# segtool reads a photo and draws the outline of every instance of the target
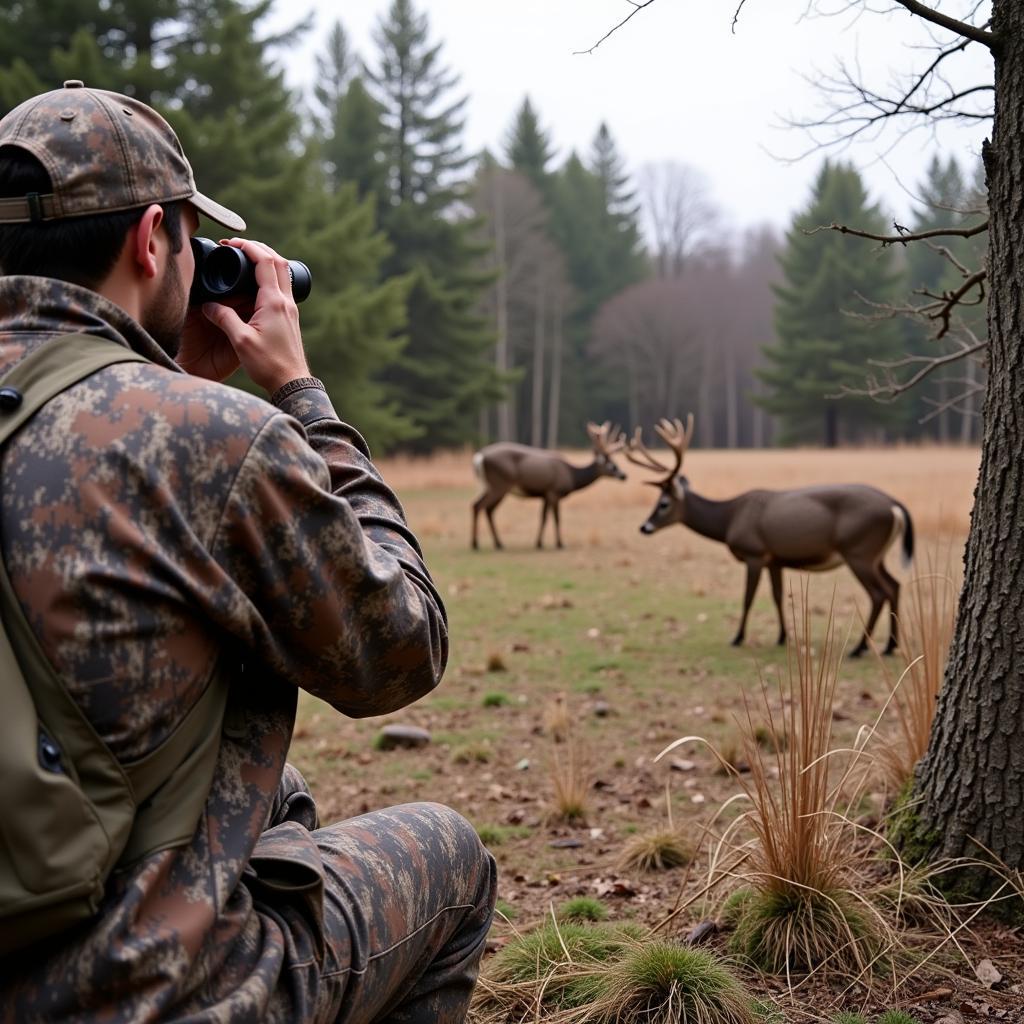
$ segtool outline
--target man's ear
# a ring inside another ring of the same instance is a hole
[[[141,273],[148,279],[156,278],[159,270],[157,232],[163,221],[164,211],[160,205],[154,204],[147,207],[135,229],[133,259]]]

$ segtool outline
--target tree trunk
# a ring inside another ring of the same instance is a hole
[[[507,256],[503,185],[498,179],[498,171],[492,167],[490,176],[493,200],[495,258],[497,265],[498,277],[495,285],[496,293],[496,350],[495,365],[499,374],[507,374],[509,366],[508,353],[508,305]],[[500,441],[513,441],[511,404],[506,383],[505,394],[497,407],[497,436]]]
[[[556,290],[554,300],[553,333],[551,363],[551,377],[549,389],[548,428],[548,448],[557,448],[559,428],[561,377],[562,369],[563,304],[561,292]]]
[[[726,405],[726,446],[731,449],[739,447],[739,414],[737,368],[733,339],[726,339],[724,355],[724,378]]]
[[[838,432],[839,424],[838,411],[834,403],[830,403],[825,406],[824,413],[824,428],[823,443],[826,448],[835,448],[838,444]]]
[[[990,198],[989,265],[990,273],[988,372],[980,472],[965,559],[965,578],[951,653],[927,754],[917,772],[916,795],[923,799],[918,811],[917,836],[937,856],[983,855],[984,846],[1013,870],[1024,869],[1024,537],[1020,531],[1019,510],[1024,499],[1024,416],[1024,349],[1020,341],[1024,320],[1024,85],[1024,5],[1018,0],[995,0],[992,27],[1003,43],[996,65],[995,118],[992,141],[983,148]]]
[[[546,289],[544,264],[541,260],[538,265],[534,331],[531,407],[531,444],[535,447],[541,447],[543,443],[543,399],[544,365],[545,293]]]

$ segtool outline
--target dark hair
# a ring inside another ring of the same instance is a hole
[[[131,210],[74,217],[34,223],[0,224],[0,273],[50,277],[91,288],[100,284],[112,270],[124,246],[127,233],[142,217],[145,206]],[[30,192],[45,194],[52,191],[51,180],[44,166],[32,155],[19,147],[1,146],[0,151],[0,198],[21,197]],[[180,252],[183,244],[180,200],[163,204],[165,226],[174,253]]]

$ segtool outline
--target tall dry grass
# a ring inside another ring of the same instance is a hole
[[[903,789],[912,778],[916,766],[927,750],[953,635],[960,585],[948,551],[944,557],[931,551],[926,554],[926,570],[904,586],[901,618],[901,653],[905,669],[897,681],[886,659],[879,659],[892,693],[891,708],[892,727],[880,735],[876,753],[887,784],[894,792]]]
[[[731,948],[771,974],[811,974],[822,968],[851,977],[869,976],[892,943],[887,924],[867,897],[866,856],[850,811],[863,798],[869,765],[860,737],[851,750],[836,751],[833,742],[833,710],[846,638],[836,632],[833,611],[829,612],[823,634],[813,636],[811,605],[805,586],[797,600],[790,596],[793,624],[787,669],[779,674],[774,699],[763,679],[758,721],[766,723],[769,734],[787,740],[765,745],[757,742],[763,729],[748,706],[741,733],[749,774],[732,773],[751,808],[727,830],[720,843],[745,850],[740,889],[724,905],[723,916],[733,927]],[[739,845],[735,839],[744,823],[753,832],[753,839]]]

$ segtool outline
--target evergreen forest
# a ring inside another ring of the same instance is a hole
[[[244,215],[251,235],[310,265],[315,287],[301,313],[312,371],[323,379],[341,416],[362,430],[376,451],[427,452],[503,439],[550,447],[584,445],[587,420],[648,427],[663,416],[697,415],[696,445],[722,447],[936,440],[972,443],[979,437],[984,365],[967,358],[902,392],[918,366],[970,346],[985,331],[983,301],[943,326],[913,314],[920,295],[952,288],[952,262],[923,247],[881,249],[817,227],[837,222],[884,234],[893,217],[870,198],[854,164],[825,159],[808,200],[783,238],[769,225],[729,229],[701,174],[683,160],[634,167],[616,143],[614,125],[596,124],[586,152],[565,152],[528,95],[485,152],[469,152],[463,136],[468,94],[420,2],[390,0],[366,52],[356,52],[341,22],[328,26],[317,46],[316,85],[307,96],[287,83],[281,55],[314,30],[307,21],[275,34],[266,27],[277,0],[49,0],[0,5],[0,113],[68,78],[137,96],[164,112],[182,141],[202,190]],[[934,158],[916,184],[920,202],[911,230],[984,217],[985,200],[977,168]],[[978,264],[977,240],[964,238],[958,259]]]

